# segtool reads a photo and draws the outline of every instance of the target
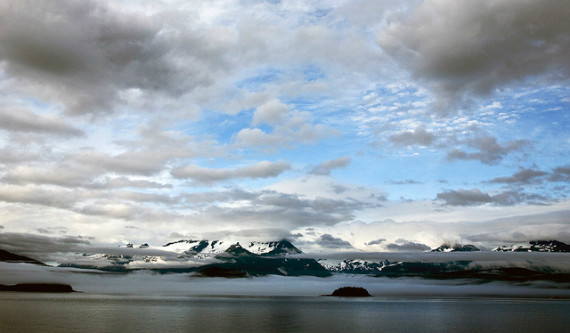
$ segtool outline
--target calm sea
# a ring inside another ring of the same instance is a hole
[[[446,332],[570,332],[570,300],[525,299],[455,298],[444,299],[428,298],[382,298],[348,299],[328,297],[239,297],[147,296],[84,294],[45,294],[0,292],[0,332],[205,332]]]

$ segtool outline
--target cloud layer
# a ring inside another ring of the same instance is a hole
[[[485,242],[563,235],[564,219],[521,228],[509,219],[566,215],[570,194],[568,95],[570,5],[563,1],[486,0],[475,3],[446,0],[382,2],[369,0],[329,2],[323,1],[192,2],[175,0],[159,2],[121,1],[23,1],[0,3],[0,235],[30,235],[30,242],[75,241],[110,247],[128,242],[161,244],[179,237],[232,237],[293,238],[311,251],[416,251],[441,244],[472,239]],[[474,230],[466,220],[485,227]],[[499,229],[484,221],[498,221]]]

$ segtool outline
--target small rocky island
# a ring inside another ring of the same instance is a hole
[[[4,285],[0,284],[0,291],[25,292],[37,292],[60,293],[66,293],[75,292],[71,286],[66,284],[39,283],[21,283],[23,284],[9,285]]]
[[[368,291],[364,288],[360,287],[342,287],[337,289],[336,289],[331,296],[346,297],[371,297],[371,296]]]

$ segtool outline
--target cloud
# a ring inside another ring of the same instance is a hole
[[[209,240],[232,239],[237,239],[243,241],[278,241],[284,239],[289,239],[295,236],[291,234],[291,232],[285,229],[275,228],[258,228],[254,229],[232,230],[210,232],[204,233],[202,236]]]
[[[403,239],[399,239],[395,242],[397,243],[392,243],[385,245],[386,249],[393,251],[401,251],[405,252],[412,251],[426,251],[431,249],[430,247],[424,244],[405,240]]]
[[[22,165],[10,170],[5,176],[1,178],[4,182],[14,184],[51,184],[66,187],[78,187],[90,180],[91,174],[79,168],[69,168],[63,165],[53,169],[49,169],[46,167],[40,168],[36,168]]]
[[[476,152],[468,152],[458,149],[453,149],[448,152],[447,159],[451,161],[456,160],[477,160],[488,165],[495,165],[501,162],[504,157],[509,154],[520,150],[529,145],[528,140],[514,140],[508,141],[502,144],[498,143],[496,138],[485,134],[477,133],[474,138],[471,138],[466,141],[466,145],[476,149]]]
[[[554,169],[552,174],[550,178],[548,178],[552,181],[563,182],[570,182],[570,165],[566,165],[568,166],[561,166]]]
[[[352,246],[349,242],[345,241],[340,238],[333,237],[332,235],[328,234],[322,234],[315,242],[315,243],[325,248],[332,249],[348,248],[352,248]]]
[[[520,170],[511,176],[505,177],[501,177],[495,178],[489,181],[491,183],[516,184],[529,184],[539,182],[548,174],[542,171],[524,168],[520,168]]]
[[[289,106],[281,102],[277,99],[272,99],[264,104],[257,108],[253,116],[252,125],[258,125],[264,123],[272,125],[276,125],[284,119],[285,119],[287,114],[289,110]]]
[[[389,183],[393,185],[412,185],[421,184],[423,183],[415,180],[407,179],[406,180],[400,181],[390,181]]]
[[[222,38],[214,38],[211,31],[176,31],[174,14],[161,13],[166,17],[157,17],[157,13],[137,11],[116,4],[94,1],[73,1],[65,0],[56,4],[48,1],[37,2],[24,0],[16,3],[0,5],[0,15],[4,18],[0,24],[0,58],[4,61],[7,75],[15,79],[14,88],[50,100],[63,103],[68,113],[79,114],[112,111],[117,103],[124,103],[124,96],[130,91],[136,91],[140,95],[159,97],[176,98],[197,87],[211,84],[214,75],[218,75],[225,62],[219,51],[227,41]]]
[[[551,202],[551,200],[539,194],[529,194],[517,191],[505,191],[492,195],[483,192],[478,189],[461,189],[437,193],[437,200],[441,200],[444,201],[445,205],[454,206],[475,206],[487,204],[491,204],[499,206],[509,206],[522,203],[533,204],[547,204]]]
[[[330,175],[331,171],[338,168],[342,168],[346,166],[351,162],[351,158],[347,156],[343,156],[345,157],[340,157],[335,159],[326,161],[314,167],[309,173],[315,175]]]
[[[405,131],[394,134],[389,137],[390,141],[396,145],[405,146],[417,145],[428,146],[432,144],[435,141],[436,137],[433,133],[427,131],[423,128],[418,128],[412,131]]]
[[[271,132],[260,128],[243,128],[234,136],[235,144],[239,147],[266,147],[273,148],[286,147],[293,143],[312,144],[326,137],[337,135],[337,131],[322,124],[312,124],[310,112],[295,110],[290,110],[290,107],[276,99],[274,99],[259,107],[254,114],[252,125],[264,123],[273,127]]]
[[[182,148],[162,149],[156,148],[138,150],[131,150],[117,154],[112,154],[98,151],[94,151],[81,152],[70,156],[72,161],[89,169],[96,173],[106,173],[111,172],[128,175],[152,175],[162,171],[166,163],[174,159],[191,156],[194,152],[185,150]]]
[[[33,152],[27,151],[21,151],[18,146],[12,145],[8,145],[5,147],[0,149],[0,163],[7,164],[17,164],[23,162],[36,160],[40,155]]]
[[[70,252],[79,251],[86,245],[91,245],[89,238],[78,236],[52,237],[48,236],[23,233],[0,233],[0,240],[1,248],[8,251],[24,255],[29,256],[40,261],[51,257],[54,253],[61,252]]]
[[[97,182],[90,184],[90,187],[111,189],[122,188],[146,188],[153,189],[173,188],[172,184],[167,184],[141,179],[132,179],[124,176],[122,177],[107,177],[103,180],[101,182]]]
[[[453,113],[470,102],[471,97],[492,94],[497,88],[532,77],[544,76],[553,81],[566,79],[570,68],[570,22],[566,19],[570,14],[570,3],[563,1],[538,2],[530,0],[488,0],[473,2],[460,2],[452,0],[428,0],[420,3],[411,14],[393,20],[377,37],[378,44],[396,61],[406,68],[416,77],[426,82],[437,98],[432,108],[441,113]]]
[[[233,169],[214,169],[201,167],[194,165],[189,165],[179,168],[173,169],[171,172],[172,176],[179,179],[191,179],[194,181],[201,183],[208,183],[240,178],[248,178],[252,179],[259,178],[266,178],[275,177],[288,170],[291,168],[289,163],[285,162],[277,162],[263,161],[254,165]]]
[[[210,225],[215,222],[224,225],[236,226],[240,229],[247,228],[256,228],[274,226],[294,228],[299,227],[317,225],[332,225],[353,220],[356,212],[362,209],[375,207],[379,204],[373,200],[368,201],[351,198],[308,197],[298,194],[285,193],[273,190],[266,190],[248,191],[239,189],[225,191],[189,193],[184,196],[185,200],[183,204],[188,208],[198,211],[193,216],[194,221]]]
[[[0,128],[6,130],[16,132],[30,132],[66,136],[83,136],[85,132],[68,124],[62,119],[55,116],[49,116],[35,113],[25,108],[7,107],[0,106]]]
[[[378,245],[383,243],[387,240],[383,238],[375,240],[365,243],[365,245],[371,246],[372,245]]]
[[[32,204],[65,209],[70,209],[77,200],[85,195],[85,192],[77,191],[73,192],[68,190],[54,189],[46,189],[33,186],[28,186],[0,185],[0,201],[12,203],[19,203]]]

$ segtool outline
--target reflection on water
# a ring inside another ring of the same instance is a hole
[[[211,297],[133,296],[82,294],[36,294],[0,293],[0,332],[242,332],[439,332],[451,330],[462,332],[485,332],[489,331],[508,332],[566,332],[570,324],[570,300],[521,299],[444,299],[382,298],[346,299],[327,297]]]

